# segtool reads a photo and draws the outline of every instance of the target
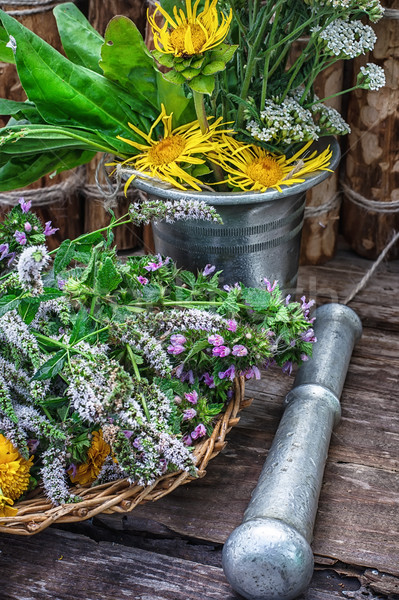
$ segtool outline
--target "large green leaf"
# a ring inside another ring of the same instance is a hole
[[[0,115],[2,116],[13,115],[16,120],[26,119],[32,122],[44,122],[40,114],[37,110],[34,104],[28,101],[24,102],[21,102],[10,100],[0,98]],[[1,129],[0,131],[0,137],[1,135]]]
[[[157,116],[150,104],[137,97],[132,98],[115,84],[98,74],[81,66],[73,64],[40,38],[0,9],[0,17],[8,33],[16,39],[16,61],[19,77],[30,101],[34,102],[37,108],[47,122],[52,124],[83,127],[95,131],[100,131],[112,136],[126,133],[128,122],[143,124],[142,115],[152,120]],[[131,110],[124,99],[129,98]],[[130,131],[132,137],[136,136]]]
[[[102,48],[100,66],[107,78],[118,83],[131,94],[136,97],[146,98],[152,105],[158,109],[156,66],[153,58],[145,45],[141,34],[134,23],[125,16],[116,16],[109,23],[105,33],[105,43]]]
[[[4,28],[0,26],[0,62],[11,63],[15,63],[15,60],[13,52],[11,48],[7,46],[9,40],[9,36]]]
[[[95,156],[95,152],[64,149],[62,150],[52,151],[19,156],[17,155],[12,156],[7,162],[4,162],[4,154],[0,153],[0,192],[18,189],[32,183],[44,175],[49,173],[56,172],[58,173],[75,167],[88,162]]]
[[[83,66],[101,74],[102,72],[99,66],[99,62],[101,57],[101,47],[104,42],[102,37],[91,25],[85,17],[73,3],[67,2],[56,6],[53,11],[63,47],[68,58],[76,64]]]
[[[176,127],[192,121],[196,119],[195,109],[193,99],[185,96],[183,86],[178,86],[166,80],[159,71],[157,74],[158,84],[159,105],[163,103],[168,114],[173,113],[173,126]]]

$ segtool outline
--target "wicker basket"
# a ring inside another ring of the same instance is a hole
[[[179,486],[196,479],[187,472],[182,471],[162,476],[149,486],[130,485],[126,479],[115,481],[89,488],[76,487],[71,490],[83,498],[78,504],[65,504],[54,507],[38,488],[26,499],[16,504],[19,513],[13,517],[1,518],[0,532],[21,535],[30,535],[40,532],[55,522],[62,523],[78,522],[91,518],[100,513],[126,513],[134,509],[137,505],[145,502],[158,500]],[[245,407],[250,405],[252,400],[244,400],[244,377],[234,381],[234,395],[225,412],[220,416],[210,437],[195,446],[194,454],[198,471],[198,477],[203,477],[209,461],[217,455],[226,446],[225,435],[240,421],[236,414]]]

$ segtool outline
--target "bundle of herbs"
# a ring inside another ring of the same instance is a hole
[[[159,256],[136,256],[120,259],[113,244],[113,229],[120,224],[147,222],[154,216],[172,219],[196,216],[215,221],[218,214],[204,204],[149,202],[142,207],[132,203],[128,213],[105,228],[67,241],[50,253],[45,245],[46,237],[56,231],[50,222],[43,225],[31,210],[30,203],[23,200],[7,214],[0,230],[0,517],[16,515],[14,502],[39,485],[54,505],[80,501],[71,490],[73,484],[92,485],[122,479],[141,486],[148,486],[166,473],[182,471],[197,473],[193,450],[196,444],[211,434],[215,422],[231,398],[235,377],[259,378],[261,370],[275,363],[287,373],[311,355],[314,338],[310,308],[313,302],[293,302],[281,296],[277,282],[265,281],[262,289],[246,288],[237,281],[221,289],[218,284],[220,274],[209,264],[196,276],[190,272],[178,270],[170,258]]]

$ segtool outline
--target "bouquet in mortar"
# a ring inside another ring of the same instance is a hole
[[[366,20],[377,22],[384,12],[378,0],[202,0],[162,0],[148,17],[156,50],[150,52],[133,22],[121,15],[110,20],[104,40],[72,3],[57,5],[54,12],[66,57],[62,55],[5,12],[0,10],[0,61],[15,62],[28,101],[0,100],[0,114],[12,116],[7,126],[0,130],[0,192],[23,187],[47,173],[63,171],[87,162],[99,151],[115,156],[114,167],[125,170],[126,188],[135,177],[151,178],[181,189],[200,189],[218,184],[235,191],[262,191],[301,182],[306,173],[328,168],[330,152],[308,150],[312,142],[322,136],[348,133],[349,128],[339,113],[314,94],[314,81],[318,74],[341,59],[350,59],[372,50],[377,37]],[[378,90],[385,82],[382,67],[366,63],[360,70],[355,88]]]
[[[159,256],[136,256],[120,260],[113,245],[113,228],[121,224],[147,222],[154,216],[170,219],[182,217],[183,209],[160,201],[149,202],[144,210],[132,203],[128,213],[119,219],[114,218],[108,227],[64,242],[53,252],[46,250],[46,237],[57,231],[49,221],[44,226],[22,197],[0,225],[0,518],[14,518],[19,508],[13,503],[39,486],[54,505],[79,502],[79,488],[125,479],[138,487],[150,486],[160,477],[178,472],[197,473],[195,447],[210,435],[219,416],[225,411],[233,393],[234,378],[260,378],[260,370],[274,363],[290,374],[293,365],[309,359],[315,339],[309,310],[313,302],[291,302],[290,297],[282,298],[277,283],[265,280],[262,290],[237,285],[218,287],[219,273],[209,264],[197,275],[177,269],[170,259]],[[198,203],[204,218],[217,219],[214,209]]]

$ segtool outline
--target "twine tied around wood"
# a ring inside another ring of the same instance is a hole
[[[341,183],[343,190],[347,196],[349,201],[369,211],[384,214],[392,214],[399,213],[399,201],[387,202],[377,201],[368,199],[363,196],[349,187],[345,182],[341,181]]]
[[[0,206],[17,206],[22,196],[26,201],[30,201],[33,207],[41,207],[53,204],[61,204],[67,202],[70,196],[83,188],[85,177],[85,168],[79,168],[74,171],[70,177],[58,184],[51,185],[51,186],[42,188],[18,190],[0,194]]]
[[[0,8],[7,6],[25,6],[30,7],[25,9],[18,9],[12,10],[4,9],[6,13],[12,16],[24,16],[44,13],[51,10],[56,6],[64,2],[64,0],[8,0],[5,2],[0,2]],[[69,1],[76,2],[76,0],[71,0]]]

